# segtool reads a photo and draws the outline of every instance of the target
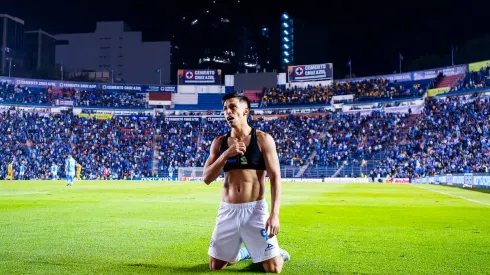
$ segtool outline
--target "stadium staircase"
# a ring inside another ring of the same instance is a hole
[[[244,94],[250,101],[250,102],[255,103],[260,103],[262,98],[260,95],[263,93],[261,90],[248,90],[250,91],[245,91]]]
[[[152,175],[158,175],[159,171],[159,167],[157,166],[159,165],[158,160],[159,153],[160,153],[158,144],[159,136],[156,132],[155,132],[153,136],[152,144],[153,148],[153,152],[152,169]]]
[[[339,177],[337,176],[341,173],[345,166],[345,163],[343,163],[335,172],[332,176],[333,177]]]
[[[464,77],[464,74],[458,74],[460,75],[446,76],[442,77],[439,82],[436,83],[435,88],[441,88],[450,87],[454,87],[460,79]]]
[[[316,150],[314,150],[310,155],[308,159],[304,165],[303,165],[295,176],[297,178],[298,178],[302,177],[305,172],[308,168],[311,162],[312,164],[315,157],[317,154]],[[322,132],[319,138],[320,141],[326,137],[326,132]]]

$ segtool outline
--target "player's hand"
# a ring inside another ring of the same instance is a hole
[[[229,146],[229,147],[227,150],[227,154],[228,158],[234,157],[238,155],[244,156],[243,155],[245,154],[246,150],[246,148],[245,143],[241,142],[236,142]]]
[[[265,226],[266,232],[269,232],[269,238],[271,238],[276,235],[279,234],[280,230],[280,225],[278,216],[270,215],[266,222]]]

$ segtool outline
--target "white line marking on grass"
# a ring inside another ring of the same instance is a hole
[[[50,194],[47,192],[32,192],[14,191],[0,191],[0,196],[8,196],[25,195],[43,194]]]
[[[461,196],[455,195],[441,191],[435,190],[428,188],[423,187],[419,185],[411,185],[425,190],[426,190],[438,193],[445,195],[462,199],[472,202],[484,205],[490,206],[490,203],[482,202],[477,200],[471,199]]]

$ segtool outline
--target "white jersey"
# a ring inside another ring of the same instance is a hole
[[[67,159],[65,164],[67,175],[75,176],[76,166],[76,161],[72,158],[68,159]]]

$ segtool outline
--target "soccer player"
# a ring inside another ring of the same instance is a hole
[[[223,269],[229,264],[249,258],[255,263],[262,263],[266,272],[280,273],[285,260],[289,260],[289,255],[286,251],[279,248],[276,236],[280,230],[279,218],[281,187],[280,167],[274,139],[270,135],[249,126],[247,120],[250,113],[250,103],[247,97],[233,94],[226,94],[222,99],[225,118],[232,129],[227,135],[217,137],[212,143],[209,156],[204,167],[204,182],[210,185],[220,174],[222,169],[225,173],[222,194],[223,198],[219,208],[215,227],[208,252],[210,269],[215,270]],[[264,197],[264,183],[266,170],[271,182],[271,214],[268,213],[268,207]],[[247,248],[240,248],[243,242]]]
[[[103,174],[104,180],[108,180],[109,174],[109,168],[107,167],[105,167],[103,171]]]
[[[51,171],[52,179],[55,180],[58,178],[58,167],[55,162],[53,162],[51,167]]]
[[[67,186],[71,186],[73,185],[73,181],[75,176],[76,162],[72,157],[71,155],[68,155],[68,158],[65,163],[65,171],[67,182]]]
[[[26,165],[25,167],[24,163],[22,163],[19,169],[19,179],[24,180],[24,176],[26,171]]]
[[[81,175],[82,165],[79,163],[77,163],[76,166],[76,179],[79,180],[81,179]]]
[[[13,179],[13,161],[9,163],[7,171],[7,177],[6,179],[14,180]]]
[[[174,168],[170,165],[168,169],[168,175],[170,179],[173,179],[173,174]]]

